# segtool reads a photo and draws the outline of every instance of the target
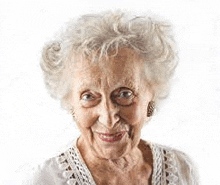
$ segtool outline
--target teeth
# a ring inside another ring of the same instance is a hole
[[[103,138],[111,138],[113,136],[102,135]]]

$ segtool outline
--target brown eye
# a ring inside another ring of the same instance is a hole
[[[114,93],[114,98],[117,104],[124,106],[126,106],[132,104],[134,97],[134,95],[132,91],[128,89],[122,89],[119,91],[115,94]]]
[[[97,94],[90,92],[86,92],[81,95],[81,100],[82,106],[87,107],[92,107],[98,104],[100,100],[100,96]]]

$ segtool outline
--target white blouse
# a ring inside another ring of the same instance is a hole
[[[41,165],[39,165],[34,174],[32,178],[23,182],[24,185],[95,185],[95,182],[80,153],[77,147],[75,142],[73,146],[59,156],[50,159],[46,161]],[[153,156],[153,164],[152,185],[198,185],[198,180],[196,175],[195,170],[189,158],[183,153],[174,149],[149,142],[145,144],[150,146]]]

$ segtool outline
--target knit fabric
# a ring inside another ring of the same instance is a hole
[[[95,181],[94,181],[90,172],[82,158],[80,153],[75,143],[72,147],[57,157],[52,158],[46,161],[43,165],[39,166],[33,178],[27,182],[27,180],[25,184],[32,185],[90,185],[95,185]],[[175,150],[171,148],[149,142],[145,142],[150,146],[153,156],[153,164],[152,185],[198,185],[198,182],[195,170],[189,158],[183,153],[179,151]]]

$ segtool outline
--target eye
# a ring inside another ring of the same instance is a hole
[[[134,97],[135,97],[133,92],[129,89],[128,89],[125,88],[121,89],[115,92],[113,96],[114,96],[114,100],[115,100],[117,104],[124,106],[127,106],[132,104],[133,102]]]
[[[87,107],[92,107],[98,104],[100,100],[101,96],[96,93],[89,92],[86,92],[82,93],[80,100],[82,104],[82,106]]]
[[[90,101],[94,99],[95,97],[90,93],[87,93],[83,94],[81,99],[85,101]]]
[[[130,98],[131,97],[133,93],[129,90],[123,90],[119,93],[119,97],[122,98]]]

